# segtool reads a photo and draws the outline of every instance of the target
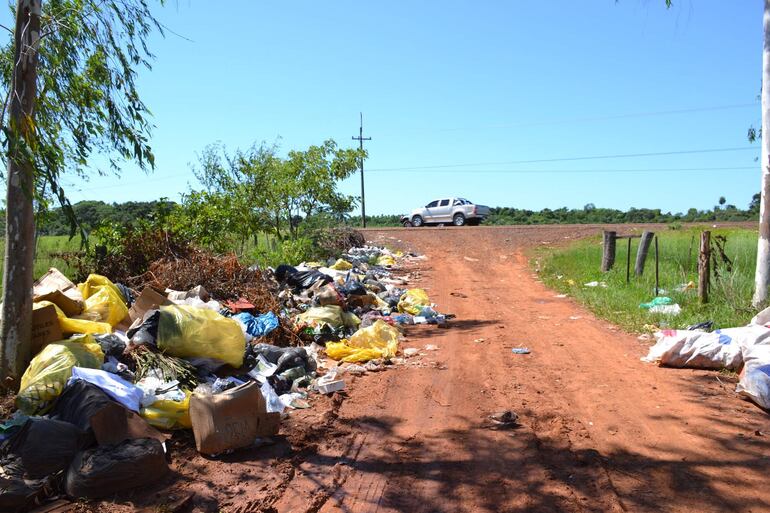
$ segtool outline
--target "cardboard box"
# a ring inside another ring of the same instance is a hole
[[[49,301],[57,305],[64,313],[68,317],[73,317],[81,313],[83,308],[83,300],[82,295],[76,285],[55,268],[50,268],[48,272],[45,274],[33,284],[33,297],[35,302],[42,301]]]
[[[200,394],[194,393],[191,397],[189,410],[196,446],[199,452],[210,455],[219,454],[226,451],[252,445],[258,437],[265,437],[277,434],[280,422],[280,413],[267,413],[265,402],[258,383],[251,381],[218,394]]]
[[[173,304],[167,297],[150,287],[145,287],[135,301],[129,310],[128,316],[120,323],[115,327],[117,330],[126,331],[137,319],[141,319],[147,311],[159,308],[159,306]]]
[[[37,308],[33,310],[32,319],[32,328],[31,357],[40,352],[46,345],[52,342],[60,341],[64,338],[60,326],[55,307],[51,305]]]

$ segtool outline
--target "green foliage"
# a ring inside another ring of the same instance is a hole
[[[204,150],[194,173],[206,189],[202,192],[191,191],[190,197],[204,194],[206,201],[221,209],[239,225],[233,232],[243,240],[263,230],[270,230],[279,240],[288,237],[294,239],[301,235],[301,224],[323,215],[342,221],[355,204],[355,198],[341,194],[337,190],[338,183],[355,172],[359,158],[365,158],[366,154],[359,150],[339,149],[334,141],[328,140],[319,146],[312,146],[303,151],[290,151],[285,159],[277,156],[277,146],[255,145],[247,150],[237,150],[230,155],[221,144],[211,145]]]
[[[618,244],[615,268],[608,273],[600,273],[602,246],[598,237],[577,242],[565,248],[555,249],[541,249],[532,263],[539,268],[541,277],[548,286],[573,297],[599,316],[634,332],[646,331],[644,325],[668,326],[672,328],[683,328],[691,324],[713,319],[719,328],[745,325],[756,312],[751,306],[756,258],[757,233],[751,230],[737,229],[712,229],[712,240],[721,234],[727,238],[725,252],[732,261],[731,270],[717,257],[711,265],[717,270],[712,277],[710,301],[706,306],[699,304],[695,288],[677,293],[676,288],[691,281],[697,284],[697,259],[700,229],[658,232],[660,261],[660,287],[682,307],[682,314],[674,317],[651,314],[637,306],[654,298],[654,252],[650,252],[643,277],[633,277],[633,267],[639,240],[634,238],[631,250],[631,284],[625,282],[627,244]],[[590,281],[605,281],[608,287],[584,287]]]
[[[145,170],[154,167],[154,157],[149,144],[150,112],[141,99],[136,84],[139,68],[150,68],[151,54],[146,43],[153,29],[163,33],[162,28],[152,15],[145,0],[45,0],[43,4],[39,49],[38,92],[35,113],[35,132],[32,147],[36,172],[36,196],[39,214],[44,212],[53,198],[58,200],[73,235],[78,220],[61,184],[61,176],[67,172],[86,177],[94,168],[91,158],[95,153],[105,158],[107,169],[95,168],[100,174],[118,170],[123,162],[132,160]],[[3,96],[8,98],[13,64],[13,41],[11,37],[0,53],[0,71],[5,89]],[[0,118],[0,125],[9,138],[6,143],[12,145],[17,136],[8,128],[6,119]]]

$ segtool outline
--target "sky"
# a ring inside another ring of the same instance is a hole
[[[199,186],[189,169],[206,145],[220,141],[231,150],[262,142],[279,142],[282,153],[333,139],[345,148],[354,146],[362,112],[369,156],[365,163],[367,214],[401,214],[439,197],[462,196],[480,204],[533,209],[568,207],[657,208],[674,212],[712,208],[721,196],[744,209],[760,186],[759,145],[747,142],[747,128],[761,125],[760,103],[762,30],[762,0],[678,0],[667,10],[664,0],[410,1],[367,2],[303,0],[235,1],[176,0],[156,9],[157,16],[168,29],[165,37],[153,36],[149,43],[156,56],[152,70],[140,72],[139,91],[153,113],[156,170],[148,175],[127,164],[120,178],[66,179],[71,200],[142,201],[166,197],[177,201],[182,193]],[[360,195],[359,174],[340,184],[343,193]]]

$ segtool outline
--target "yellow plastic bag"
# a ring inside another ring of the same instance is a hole
[[[349,270],[353,267],[351,263],[343,259],[339,259],[329,268],[340,271],[345,271]]]
[[[314,307],[297,316],[297,323],[301,326],[308,326],[314,328],[328,326],[334,329],[342,327],[355,328],[360,325],[360,319],[354,314],[348,312],[344,312],[340,306],[336,305],[325,305],[327,306]]]
[[[189,429],[193,427],[189,415],[189,403],[191,395],[190,391],[185,391],[185,398],[179,402],[171,400],[162,399],[154,402],[149,406],[141,408],[139,414],[151,425],[157,428],[170,430],[177,429]]]
[[[383,266],[392,266],[396,264],[396,261],[394,257],[389,255],[382,255],[378,257],[376,261],[376,265]]]
[[[108,323],[113,327],[120,323],[128,314],[128,309],[122,294],[118,288],[107,278],[96,274],[90,274],[86,282],[77,285],[84,299],[84,308],[82,314],[77,317],[78,319]]]
[[[428,294],[422,289],[410,289],[402,295],[398,304],[398,310],[403,313],[408,313],[412,315],[418,315],[423,307],[431,306],[430,300]]]
[[[225,317],[213,310],[186,305],[170,305],[160,307],[160,312],[157,342],[159,349],[170,355],[183,358],[197,357],[217,359],[239,369],[242,366],[246,343],[244,334],[238,322]]]
[[[51,304],[55,307],[59,323],[61,330],[64,335],[79,334],[108,334],[112,332],[112,326],[107,323],[78,319],[68,318],[58,306],[48,301],[40,301],[33,304],[33,308],[40,308]]]
[[[18,409],[29,415],[46,413],[51,407],[54,401],[61,393],[72,373],[72,368],[76,366],[96,369],[100,368],[104,360],[104,355],[98,343],[89,335],[82,335],[71,339],[52,343],[46,346],[33,358],[21,379],[20,388],[16,398],[16,405]]]
[[[326,353],[330,358],[347,362],[361,362],[381,358],[389,359],[395,357],[398,350],[399,331],[394,327],[378,319],[373,325],[359,330],[348,339],[337,342],[326,342]]]

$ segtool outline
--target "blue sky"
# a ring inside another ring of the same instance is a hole
[[[744,209],[759,186],[758,145],[747,144],[746,128],[760,123],[759,91],[761,78],[762,1],[675,0],[673,8],[666,11],[663,0],[413,1],[366,2],[338,1],[214,1],[179,0],[157,10],[160,20],[174,32],[150,41],[157,58],[152,71],[141,73],[140,90],[154,114],[156,171],[148,176],[128,165],[120,178],[69,179],[72,200],[130,201],[175,198],[195,184],[189,166],[206,145],[220,140],[231,149],[280,138],[281,150],[300,149],[330,138],[347,147],[358,132],[359,112],[363,112],[369,158],[366,162],[367,213],[404,213],[438,196],[463,196],[482,204],[535,209],[582,206],[588,203],[614,208],[645,207],[684,212],[688,207],[711,208],[721,195]],[[734,149],[738,150],[636,157],[569,160],[578,157]],[[359,194],[358,174],[340,187],[349,194]]]

